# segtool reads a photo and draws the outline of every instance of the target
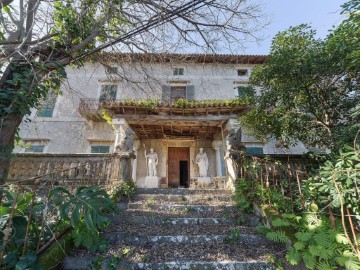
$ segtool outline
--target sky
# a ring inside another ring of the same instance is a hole
[[[329,29],[339,24],[344,18],[340,13],[342,4],[346,2],[346,0],[263,0],[264,10],[270,20],[270,25],[259,34],[264,37],[264,41],[259,45],[255,43],[248,45],[248,48],[243,52],[246,54],[268,54],[271,44],[272,38],[280,31],[285,30],[291,26],[295,26],[304,23],[311,24],[312,27],[317,30],[318,37],[323,38],[327,35]]]

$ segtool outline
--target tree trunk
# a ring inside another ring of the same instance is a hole
[[[8,175],[11,155],[14,147],[15,136],[17,129],[21,122],[23,116],[16,114],[10,114],[1,119],[0,126],[0,185],[5,183]]]

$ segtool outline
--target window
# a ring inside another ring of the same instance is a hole
[[[38,116],[41,117],[52,117],[56,102],[57,96],[57,94],[53,92],[49,92],[47,96],[43,101],[39,107],[37,113]]]
[[[118,73],[118,69],[119,68],[115,67],[106,66],[105,69],[106,76],[107,75],[117,74]]]
[[[179,99],[186,99],[186,86],[172,86],[171,88],[171,92],[170,101],[173,102],[177,101]]]
[[[263,155],[263,148],[261,147],[246,147],[246,153],[250,155]]]
[[[238,76],[247,76],[248,74],[248,70],[246,69],[238,69],[237,72]]]
[[[179,99],[185,99],[189,101],[194,100],[194,96],[195,94],[194,89],[194,85],[178,86],[174,86],[164,85],[162,88],[162,101],[167,102],[171,102],[171,103],[176,101]]]
[[[237,96],[241,98],[244,98],[250,95],[252,90],[252,88],[248,86],[244,86],[245,85],[241,86],[237,86]]]
[[[116,100],[117,89],[117,85],[102,85],[101,87],[101,91],[99,99],[99,101],[111,101]]]
[[[43,153],[44,151],[45,145],[43,144],[34,144],[30,145],[30,147],[26,148],[25,147],[25,152],[32,153]]]
[[[91,153],[109,153],[110,151],[110,146],[108,145],[92,145],[91,148]]]
[[[174,76],[183,75],[184,75],[184,68],[174,68],[173,73]]]

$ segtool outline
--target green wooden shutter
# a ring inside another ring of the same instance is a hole
[[[263,148],[261,147],[246,147],[246,153],[250,155],[263,155]]]
[[[170,102],[171,91],[171,87],[168,85],[163,85],[162,88],[162,102]]]
[[[195,90],[194,85],[187,85],[186,88],[186,99],[189,101],[193,101],[195,98]]]
[[[40,108],[38,109],[37,114],[40,117],[52,117],[56,102],[57,96],[58,95],[52,92],[50,93],[48,93],[46,98]]]
[[[118,85],[102,85],[101,93],[100,94],[99,101],[109,101],[116,100],[117,86]]]
[[[110,147],[111,146],[98,145],[94,145],[92,146],[91,147],[91,153],[109,153]]]
[[[246,96],[246,92],[247,88],[246,86],[238,86],[238,97],[244,97]]]
[[[42,153],[44,151],[45,145],[31,145],[30,147],[25,149],[25,152]]]

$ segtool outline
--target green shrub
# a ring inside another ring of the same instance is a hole
[[[110,194],[111,198],[115,201],[119,201],[120,200],[125,199],[129,201],[132,200],[135,194],[136,187],[134,181],[130,180],[128,181],[124,181],[114,186],[110,192]]]

